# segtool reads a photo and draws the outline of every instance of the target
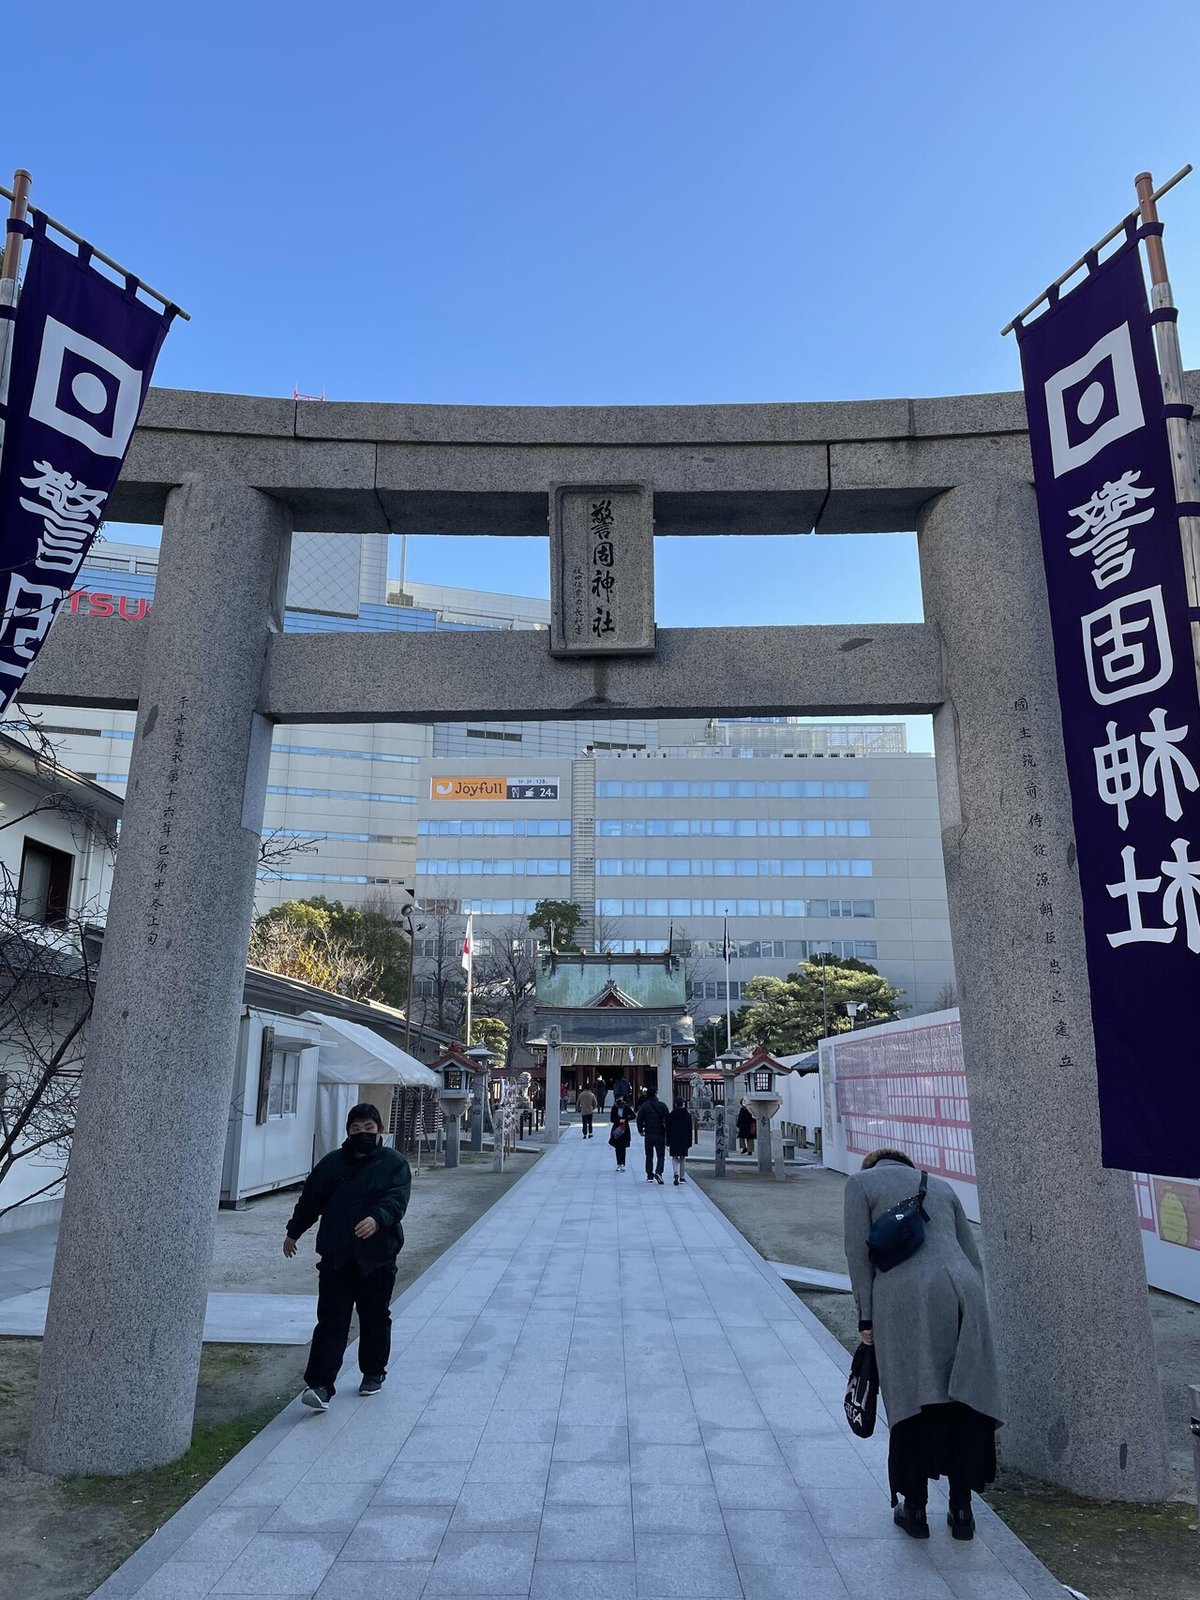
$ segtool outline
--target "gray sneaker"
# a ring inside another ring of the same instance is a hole
[[[303,1392],[301,1398],[303,1404],[313,1410],[322,1412],[327,1410],[331,1398],[330,1393],[324,1386],[316,1385],[309,1385]]]
[[[386,1378],[386,1374],[379,1375],[364,1375],[361,1382],[358,1392],[360,1396],[369,1396],[379,1393]]]

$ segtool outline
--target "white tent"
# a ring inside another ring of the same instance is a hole
[[[366,1026],[314,1011],[305,1011],[303,1019],[317,1023],[320,1029],[317,1101],[314,1135],[314,1157],[316,1161],[342,1143],[346,1117],[363,1084],[431,1088],[438,1088],[439,1078],[431,1069]]]
[[[813,1129],[821,1125],[821,1093],[817,1051],[780,1057],[781,1064],[794,1069],[779,1080],[778,1089],[782,1102],[780,1120],[805,1127],[811,1140]]]

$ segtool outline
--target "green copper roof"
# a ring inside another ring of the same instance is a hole
[[[540,956],[536,976],[536,1001],[539,1008],[570,1009],[593,1005],[609,984],[613,984],[637,1006],[658,1009],[687,1009],[686,986],[682,960],[676,956],[654,955],[640,958],[632,955],[586,956],[563,954]]]

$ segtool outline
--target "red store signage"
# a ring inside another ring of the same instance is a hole
[[[106,592],[91,592],[83,590],[71,590],[69,597],[69,611],[73,614],[98,617],[111,617],[115,615],[124,620],[139,620],[146,616],[153,603],[144,598],[135,599]]]

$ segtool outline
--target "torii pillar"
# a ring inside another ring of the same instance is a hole
[[[148,640],[122,830],[59,1234],[28,1456],[33,1468],[56,1473],[115,1474],[171,1461],[187,1450],[191,1433],[271,745],[271,728],[257,713],[270,634],[280,624],[290,520],[285,506],[256,490],[227,482],[191,481],[170,492],[164,521],[158,597],[147,622]]]

